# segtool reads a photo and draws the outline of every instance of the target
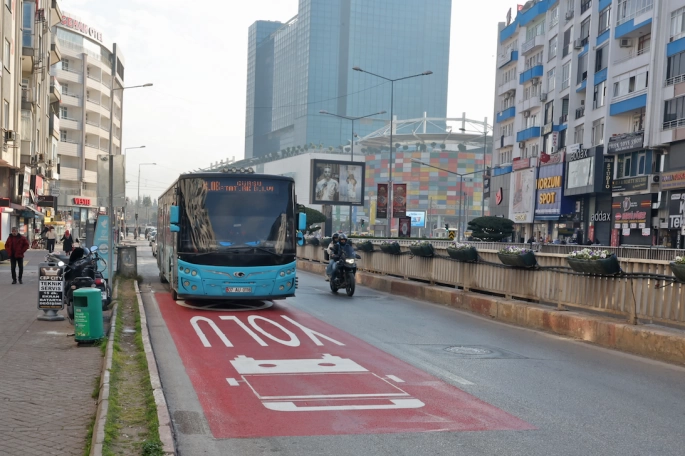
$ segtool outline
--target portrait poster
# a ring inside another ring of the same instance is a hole
[[[387,213],[388,197],[388,184],[378,184],[377,200],[376,211],[376,219],[386,219],[388,215]]]
[[[402,238],[407,237],[411,237],[411,231],[412,221],[411,217],[399,217],[399,228],[398,237]]]
[[[407,188],[407,184],[393,184],[393,218],[400,218],[406,216],[406,208]]]

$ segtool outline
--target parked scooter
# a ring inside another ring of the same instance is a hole
[[[353,296],[356,284],[356,278],[355,278],[357,269],[356,260],[362,258],[355,251],[350,242],[342,246],[341,245],[342,250],[339,259],[337,263],[334,275],[330,279],[330,288],[333,293],[337,293],[338,289],[343,288],[345,289],[348,296]]]

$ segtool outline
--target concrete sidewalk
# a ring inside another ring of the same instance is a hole
[[[44,260],[46,250],[28,250],[25,260],[23,284],[12,285],[9,262],[0,263],[0,455],[83,455],[88,429],[94,418],[97,403],[92,396],[102,369],[103,358],[100,347],[77,346],[73,336],[74,328],[67,320],[53,322],[39,321],[35,318],[44,312],[37,310],[38,264]]]

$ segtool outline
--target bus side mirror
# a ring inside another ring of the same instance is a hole
[[[178,224],[180,221],[180,211],[178,206],[170,206],[170,214],[169,223],[172,224]]]
[[[301,211],[298,215],[298,229],[301,230],[305,230],[307,227],[306,217],[306,213],[302,212]]]
[[[170,232],[180,232],[180,228],[179,226],[174,224],[170,224]]]
[[[303,233],[299,231],[297,233],[297,243],[299,246],[303,246],[305,242]]]

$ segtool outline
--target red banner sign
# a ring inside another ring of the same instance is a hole
[[[73,203],[78,206],[90,206],[91,204],[91,199],[89,198],[85,198],[75,197],[77,198],[73,198]]]
[[[393,218],[398,218],[406,216],[406,202],[407,194],[406,190],[407,184],[393,184]]]

